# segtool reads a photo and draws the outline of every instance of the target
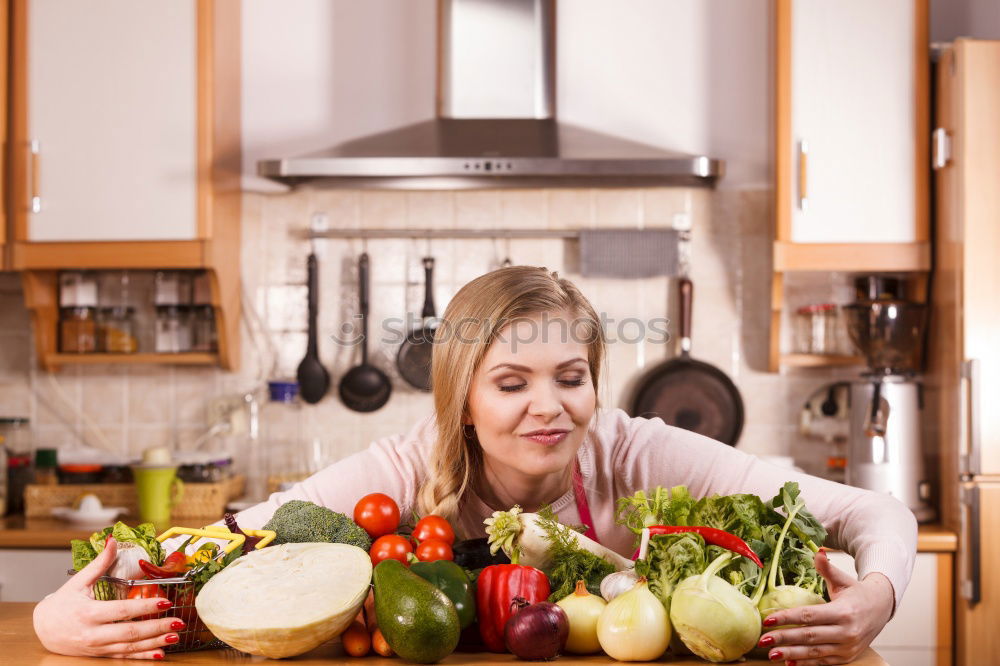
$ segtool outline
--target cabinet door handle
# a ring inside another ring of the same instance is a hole
[[[947,132],[944,128],[935,128],[932,133],[932,166],[933,170],[939,170],[945,168],[951,160],[951,140]]]
[[[808,203],[807,178],[808,146],[806,140],[800,140],[798,146],[798,208],[804,211],[807,209]]]
[[[966,566],[960,585],[960,593],[967,601],[970,608],[981,602],[981,534],[980,495],[978,486],[974,485],[960,490],[962,503],[967,507],[962,513],[962,530],[967,539]]]
[[[30,180],[30,212],[36,214],[41,212],[40,181],[40,146],[38,140],[32,139],[30,142],[30,162],[29,166]]]
[[[980,363],[978,359],[968,359],[962,363],[962,377],[965,381],[967,389],[965,423],[968,445],[965,453],[960,460],[960,473],[968,477],[981,474],[981,449],[980,404]]]

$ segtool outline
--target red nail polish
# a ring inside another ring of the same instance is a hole
[[[786,661],[785,666],[796,666],[796,662],[793,660],[789,661]]]
[[[177,630],[184,629],[186,625],[183,621],[179,620],[175,620],[170,624],[170,629]]]
[[[763,621],[763,625],[769,627],[777,625],[778,621],[776,618],[772,617],[768,617]]]
[[[769,635],[761,638],[758,644],[760,647],[765,648],[769,647],[774,644],[775,640],[773,636]]]
[[[169,609],[173,605],[171,601],[167,600],[162,600],[157,603],[157,608],[162,610]]]
[[[153,653],[153,658],[157,660],[161,660],[164,659],[164,655],[161,653]]]
[[[179,636],[176,634],[168,634],[164,639],[166,643],[171,644],[179,642]]]
[[[773,661],[777,661],[781,660],[783,656],[783,652],[779,650],[775,650],[769,654],[769,659]]]

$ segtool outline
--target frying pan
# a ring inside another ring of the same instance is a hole
[[[650,418],[659,417],[666,423],[686,429],[734,446],[739,438],[744,423],[744,407],[739,391],[728,376],[713,365],[690,358],[693,286],[689,279],[681,278],[678,283],[680,301],[679,326],[681,337],[681,353],[679,357],[662,362],[651,369],[640,378],[628,404],[630,415]]]
[[[397,367],[404,380],[415,388],[425,391],[431,391],[431,359],[433,347],[433,340],[437,324],[434,319],[436,316],[433,298],[433,280],[434,258],[425,256],[423,263],[425,274],[425,297],[422,310],[422,324],[408,333],[397,354]]]

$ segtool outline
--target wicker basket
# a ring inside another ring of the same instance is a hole
[[[91,493],[97,496],[105,506],[125,507],[130,515],[137,515],[137,497],[133,484],[64,484],[60,485],[28,485],[24,493],[26,518],[50,518],[54,507],[71,507],[82,494]],[[222,516],[229,501],[239,497],[244,493],[246,479],[242,476],[236,476],[227,480],[214,483],[185,483],[182,496],[174,507],[171,515],[171,519],[184,519]]]

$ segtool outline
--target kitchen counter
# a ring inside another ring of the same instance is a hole
[[[39,664],[47,666],[76,663],[107,664],[108,660],[98,662],[88,658],[65,657],[48,653],[39,643],[32,628],[31,615],[33,603],[0,603],[0,643],[3,647],[4,663],[15,664]],[[259,663],[266,660],[227,649],[171,654],[167,658],[167,663],[184,664]],[[338,641],[333,641],[293,660],[295,664],[304,666],[319,665],[328,666],[334,660],[346,662],[356,660],[344,656]],[[499,664],[522,663],[511,655],[480,653],[454,653],[439,663],[446,664]],[[568,665],[577,663],[600,664],[617,663],[605,656],[573,657],[560,657],[555,663]],[[366,666],[401,666],[406,663],[397,658],[388,659],[370,655],[355,663]],[[888,666],[887,662],[870,648],[854,663],[858,666]],[[662,660],[658,663],[705,666],[708,662],[688,658]],[[741,661],[741,666],[761,666],[774,663],[764,660]]]
[[[22,516],[0,518],[0,548],[69,549],[71,539],[86,539],[103,526],[78,527],[61,520],[41,518],[26,519]],[[189,519],[176,521],[177,526],[190,528],[201,527],[220,520],[221,516]],[[140,521],[135,516],[125,516],[119,519],[133,526]]]
[[[79,528],[55,519],[26,519],[22,517],[0,518],[0,548],[68,548],[71,539],[86,539],[97,528]],[[940,525],[920,525],[918,535],[918,552],[954,552],[957,548],[957,534]],[[199,519],[191,519],[179,521],[181,527],[200,527],[218,521],[221,517],[206,517]],[[134,524],[139,521],[134,517],[125,516],[124,521],[129,524]]]

